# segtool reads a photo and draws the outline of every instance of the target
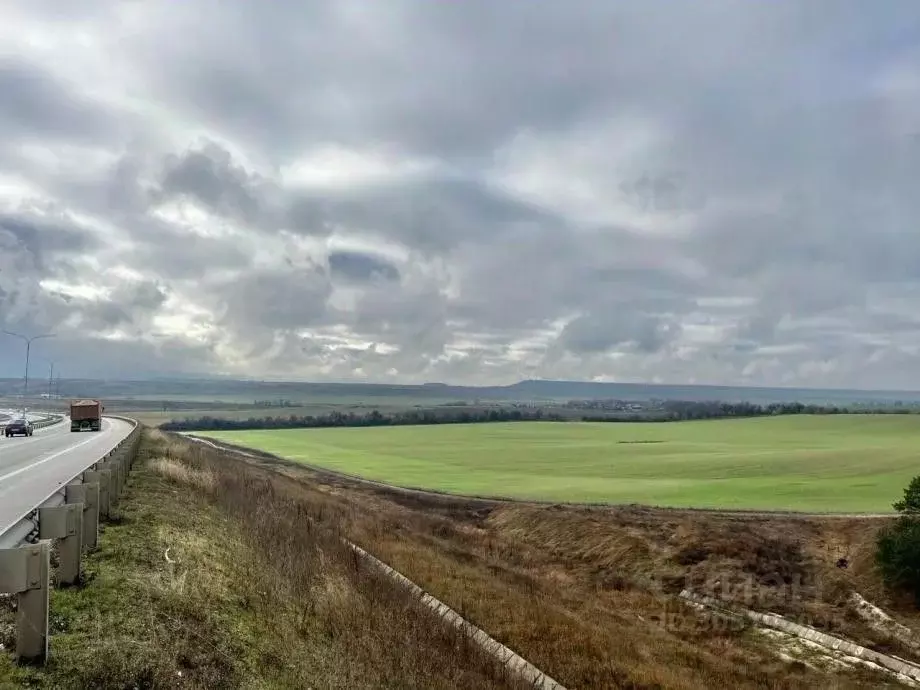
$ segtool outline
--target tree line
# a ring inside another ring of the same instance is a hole
[[[597,422],[632,421],[659,422],[672,421],[773,416],[782,415],[826,415],[849,414],[914,414],[918,412],[917,407],[886,406],[848,406],[805,404],[798,402],[761,404],[745,402],[732,403],[718,402],[680,401],[661,401],[654,406],[644,410],[612,414],[599,414],[583,415],[581,420]]]
[[[806,414],[811,415],[846,414],[850,412],[849,408],[830,405],[804,404],[799,402],[759,404],[746,402],[731,403],[719,402],[700,402],[666,401],[661,405],[667,419],[674,420],[686,420],[731,417],[751,417]]]
[[[537,407],[498,407],[483,409],[457,407],[419,408],[384,413],[376,410],[366,413],[335,411],[319,415],[296,415],[252,417],[245,419],[232,419],[206,415],[201,417],[170,421],[160,425],[164,430],[175,431],[353,427],[486,423],[530,421],[641,422],[658,422],[803,414],[814,415],[849,414],[908,414],[915,410],[906,407],[874,408],[847,407],[796,403],[772,403],[768,404],[685,401],[656,401],[639,410],[620,411],[614,410],[586,413],[573,405]]]
[[[295,415],[240,419],[231,419],[206,416],[161,424],[160,428],[170,431],[232,430],[259,429],[403,426],[410,425],[456,424],[533,421],[561,421],[563,416],[541,409],[518,409],[495,408],[487,410],[414,409],[382,414],[378,409],[364,414],[336,411],[321,415]]]

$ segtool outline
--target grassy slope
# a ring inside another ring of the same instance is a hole
[[[397,484],[469,494],[571,501],[587,501],[684,506],[825,511],[886,512],[916,471],[915,450],[920,433],[920,424],[914,416],[791,416],[785,417],[658,424],[531,423],[343,429],[213,432],[208,436],[298,460]]]

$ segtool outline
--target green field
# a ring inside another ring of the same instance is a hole
[[[529,423],[209,432],[203,435],[293,459],[402,486],[427,488],[464,494],[584,502],[637,503],[654,505],[845,512],[889,512],[911,477],[920,473],[920,418],[912,415],[797,416],[662,423]]]

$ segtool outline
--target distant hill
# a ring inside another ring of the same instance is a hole
[[[567,399],[578,398],[586,399],[609,398],[632,400],[667,399],[672,400],[741,402],[746,401],[758,403],[781,402],[826,403],[883,402],[920,402],[920,392],[902,391],[867,391],[836,389],[825,389],[745,387],[698,385],[641,384],[625,383],[528,380],[503,388],[514,395],[529,398]]]
[[[98,380],[62,380],[59,391],[63,397],[135,398],[151,400],[181,399],[205,401],[230,400],[244,402],[285,399],[296,403],[317,399],[332,401],[336,399],[373,401],[385,398],[431,403],[451,401],[557,401],[575,399],[615,399],[640,401],[654,399],[767,403],[774,402],[797,402],[821,404],[920,402],[920,392],[839,390],[833,389],[774,388],[534,380],[527,380],[505,386],[459,386],[436,382],[414,385],[343,383],[265,382],[214,378],[210,379],[161,379],[138,381]],[[22,379],[0,379],[0,395],[14,395],[21,392]]]

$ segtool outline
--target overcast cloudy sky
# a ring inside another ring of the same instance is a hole
[[[243,0],[31,0],[0,5],[0,319],[9,331],[58,334],[33,346],[33,376],[46,375],[50,358],[65,376],[144,376],[173,373],[234,374],[316,380],[494,383],[540,378],[920,389],[920,2],[849,0],[655,2],[621,1]],[[23,343],[2,337],[0,375],[21,376]]]

